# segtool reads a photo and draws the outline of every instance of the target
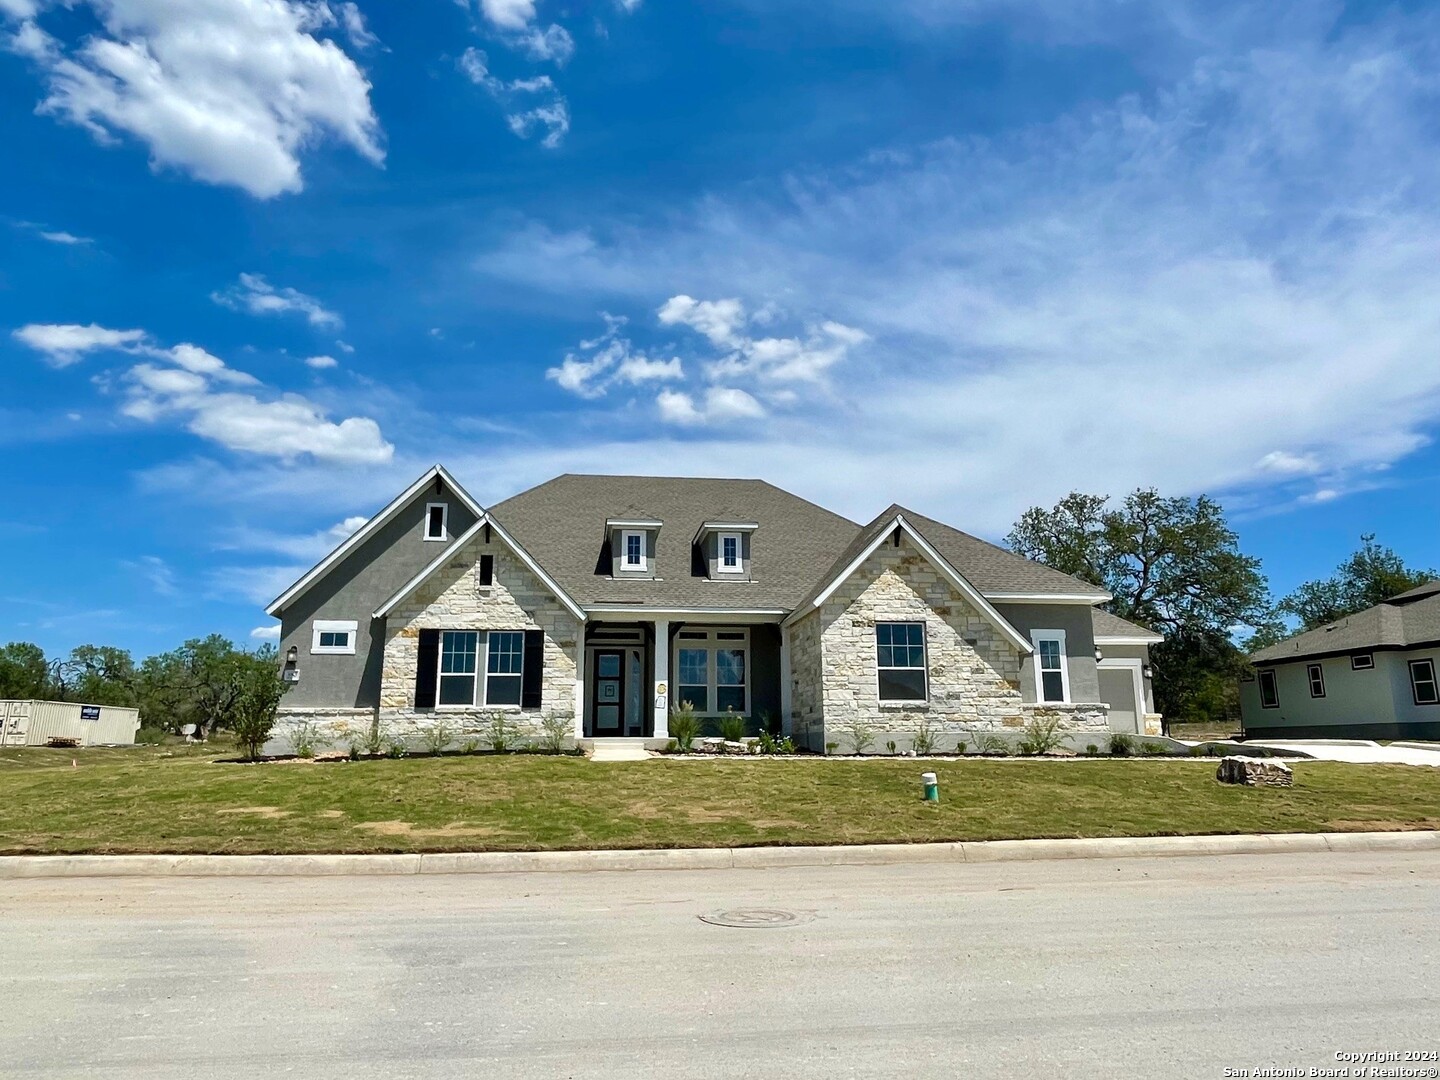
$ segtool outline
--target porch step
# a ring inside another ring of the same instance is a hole
[[[580,745],[592,761],[605,762],[646,760],[651,756],[646,746],[657,741],[640,738],[599,738],[581,740]]]

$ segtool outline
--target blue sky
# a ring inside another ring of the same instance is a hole
[[[7,497],[0,509],[0,639],[35,640],[52,652],[95,641],[148,653],[213,630],[246,642],[269,625],[262,604],[430,464],[441,460],[485,503],[566,470],[762,476],[863,521],[894,500],[998,540],[1021,510],[1076,489],[1120,494],[1139,485],[1220,498],[1278,593],[1329,570],[1370,530],[1417,564],[1435,565],[1440,387],[1440,13],[1423,5],[1159,0],[711,0],[307,2],[272,0],[0,0],[0,100],[7,146],[0,182],[0,437]]]

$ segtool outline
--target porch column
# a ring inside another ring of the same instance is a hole
[[[668,713],[671,690],[669,672],[670,649],[669,644],[669,619],[655,619],[654,624],[654,655],[653,738],[668,738]]]
[[[781,638],[780,656],[781,685],[780,689],[781,735],[788,736],[792,734],[792,696],[793,692],[789,635],[785,627],[781,626],[779,630]]]
[[[586,658],[585,627],[582,623],[579,630],[576,648],[573,730],[573,737],[578,740],[584,737],[584,712],[586,704],[586,675],[585,664]]]

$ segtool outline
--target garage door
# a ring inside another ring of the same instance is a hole
[[[1101,700],[1109,704],[1109,726],[1112,731],[1134,733],[1139,733],[1139,716],[1135,698],[1134,677],[1132,670],[1128,667],[1116,668],[1101,667],[1098,672]]]

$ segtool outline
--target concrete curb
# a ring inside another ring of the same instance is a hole
[[[1440,849],[1440,831],[1274,834],[1036,840],[839,846],[367,855],[100,855],[0,857],[0,879],[103,877],[153,877],[314,876],[689,870],[847,865],[884,865],[948,862],[960,863],[1212,855]]]

